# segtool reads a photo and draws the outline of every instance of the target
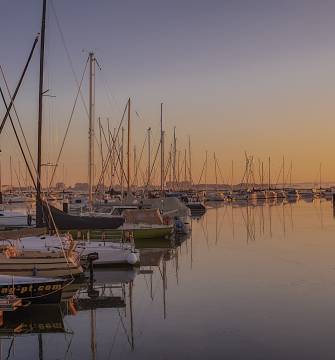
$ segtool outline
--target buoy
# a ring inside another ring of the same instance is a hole
[[[127,258],[127,262],[131,265],[133,265],[137,263],[138,261],[137,255],[135,253],[131,252],[132,253],[128,254]]]

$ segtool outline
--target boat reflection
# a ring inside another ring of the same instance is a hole
[[[57,305],[42,305],[38,306],[33,306],[13,312],[5,312],[3,315],[2,321],[0,325],[0,337],[18,335],[53,333],[62,333],[66,332],[64,325],[61,307]]]

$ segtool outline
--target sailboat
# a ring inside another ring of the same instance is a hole
[[[80,259],[75,249],[75,243],[73,242],[66,252],[60,249],[49,251],[45,249],[39,250],[27,250],[18,248],[15,243],[15,240],[8,240],[0,246],[0,274],[28,276],[60,277],[77,276],[81,274],[83,270],[80,264]],[[43,87],[44,49],[45,31],[46,9],[46,0],[43,0],[42,20],[41,24],[40,47],[40,63],[39,86],[38,137],[37,176],[36,183],[33,176],[15,129],[11,118],[10,111],[14,101],[16,93],[22,82],[25,72],[30,61],[39,38],[36,37],[26,65],[17,88],[8,107],[3,97],[6,108],[6,114],[1,124],[0,133],[8,116],[11,121],[15,134],[31,177],[36,189],[36,223],[37,227],[43,227],[43,214],[41,192],[41,169],[42,139],[42,128],[43,100],[42,102],[44,92]]]
[[[8,240],[1,245],[0,246],[0,274],[12,275],[29,276],[56,277],[73,277],[81,275],[83,270],[80,264],[80,259],[79,255],[75,250],[75,242],[73,242],[66,252],[61,249],[54,249],[50,250],[46,249],[36,249],[28,250],[20,247],[15,244],[15,240]]]

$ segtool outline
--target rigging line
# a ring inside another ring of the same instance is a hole
[[[117,159],[121,166],[121,162],[120,158],[119,153],[116,147],[116,139],[118,139],[120,129],[128,106],[128,101],[126,105],[116,134],[114,135],[116,136],[111,135],[111,131],[110,134],[112,138],[113,146],[113,147],[115,150],[117,155]],[[101,172],[98,183],[95,193],[97,192],[97,190],[101,183],[102,179],[103,176],[105,172],[111,157],[112,153],[112,149],[108,149],[108,155],[106,159],[105,158],[105,163]],[[123,174],[125,177],[126,178],[125,172],[123,170]]]
[[[49,189],[51,186],[52,182],[53,182],[57,167],[59,163],[60,158],[62,154],[65,143],[68,133],[73,117],[77,102],[79,94],[82,84],[86,71],[89,58],[87,58],[84,69],[79,86],[75,99],[70,116],[65,133],[63,139],[62,143],[53,171],[50,182],[49,183]]]
[[[157,148],[154,160],[152,166],[150,170],[150,180],[153,180],[156,174],[156,170],[155,168],[154,170],[155,165],[158,155],[160,147],[160,143],[159,143]],[[149,186],[149,182],[147,181],[146,180],[145,187],[148,187]],[[153,171],[155,170],[155,172]]]
[[[26,146],[30,157],[30,159],[35,170],[36,171],[35,163],[34,162],[29,146],[25,135],[23,129],[22,125],[20,120],[15,106],[13,102],[13,107],[21,132]],[[1,74],[3,79],[10,99],[12,97],[6,78],[2,67],[0,64],[0,68]]]
[[[275,185],[276,187],[278,185],[279,179],[281,175],[283,170],[283,166],[281,164],[280,170],[277,177]]]
[[[144,150],[145,145],[147,141],[147,134],[143,143],[140,155],[135,171],[134,177],[134,181],[133,186],[135,185],[135,180],[137,180],[137,177],[139,168],[142,158]]]
[[[62,30],[60,24],[55,8],[53,4],[53,0],[50,1],[51,5],[51,8],[53,12],[58,30],[60,34],[61,40],[63,44],[70,66],[73,75],[77,86],[79,89],[79,82],[75,72],[73,64],[68,48],[66,44],[65,38]],[[89,112],[83,95],[81,90],[80,89],[80,94],[81,100],[85,109],[85,111],[88,118],[89,116]]]
[[[106,94],[107,94],[107,98],[109,102],[112,109],[113,109],[113,105],[111,99],[112,98],[113,98],[119,113],[121,115],[122,112],[120,103],[118,101],[115,97],[116,96],[113,96],[109,86],[106,80],[106,77],[104,76],[102,76],[102,82],[105,88]],[[103,72],[103,67],[100,68],[101,72],[102,74]],[[99,72],[98,73],[99,75]]]
[[[217,165],[221,178],[223,185],[225,183],[222,171],[221,172],[221,168],[217,159],[216,160]]]
[[[107,140],[103,127],[101,127],[102,133],[107,147],[108,151],[112,152],[112,148],[111,150],[110,147],[107,141]],[[105,164],[102,165],[102,168],[101,179],[103,179],[105,172],[109,163],[109,159]],[[99,188],[101,184],[100,181],[100,177],[97,185],[95,193],[97,193]],[[117,176],[119,181],[120,181],[120,178],[117,171],[116,172],[116,167],[114,163],[114,170]],[[119,154],[119,153],[115,145],[115,151],[118,156]],[[115,142],[114,142],[112,138],[113,144],[115,144]],[[120,160],[120,164],[121,166],[121,162]],[[111,135],[111,134],[112,133],[108,134]],[[111,161],[110,157],[109,158]],[[105,170],[103,170],[104,168]]]
[[[117,152],[116,145],[116,139],[118,138],[122,123],[124,119],[128,106],[128,100],[121,119],[121,120],[114,138],[113,134],[112,137],[113,146]],[[102,177],[106,170],[108,164],[111,157],[112,153],[111,149],[109,149],[107,158],[106,158],[104,167],[102,168],[97,187],[96,188],[95,193],[96,193],[98,188],[100,185],[102,178]],[[118,155],[118,159],[121,165],[121,162],[119,157]]]
[[[171,166],[171,160],[172,162],[171,158],[169,158],[166,165],[164,175],[164,184],[165,182],[165,181],[167,178],[170,166]]]
[[[11,116],[10,111],[7,105],[7,103],[2,90],[1,85],[0,87],[0,93],[5,106],[8,113],[9,118],[15,135],[17,141],[19,146],[26,165],[31,178],[34,186],[37,191],[36,183],[29,165],[25,154],[23,149],[19,138],[14,124]]]
[[[13,344],[14,346],[14,340],[15,336],[13,336],[11,343],[9,347],[6,359],[7,360],[10,358],[12,347],[14,350]]]
[[[160,148],[160,144],[161,146],[160,142],[157,147],[156,153],[155,156],[151,169],[150,174],[150,178],[151,176],[153,180],[154,179],[156,172],[154,172],[154,169],[155,165],[158,155]],[[149,183],[147,183],[147,186],[149,186]]]
[[[14,171],[18,184],[19,188],[19,192],[22,196],[24,194],[22,190],[22,188],[21,184],[20,179],[16,170],[14,166]]]
[[[39,33],[35,38],[32,48],[30,52],[27,60],[20,78],[15,90],[11,99],[11,101],[6,111],[6,113],[1,123],[0,128],[0,133],[1,135],[4,126],[9,115],[9,113],[13,104],[17,94],[20,88],[25,75],[29,65],[37,43],[39,38]]]
[[[198,183],[199,186],[200,184],[200,183],[202,179],[202,177],[206,166],[207,166],[206,162],[208,161],[205,160],[203,165],[200,177]]]
[[[110,148],[110,146],[108,142],[107,141],[107,140],[103,127],[101,126],[102,133],[107,147],[107,150],[111,151]],[[114,163],[114,170],[117,175],[119,182],[120,180],[120,178],[116,170],[116,167]],[[109,161],[108,161],[106,165],[106,169],[107,168]],[[117,152],[118,151],[115,147],[115,151]],[[103,172],[103,176],[105,175]],[[111,135],[111,133],[108,134]],[[110,160],[112,160],[111,158]],[[98,185],[99,187],[99,184]]]

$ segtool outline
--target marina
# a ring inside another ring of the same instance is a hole
[[[249,359],[261,360],[332,359],[334,354],[335,244],[335,175],[333,161],[333,58],[329,38],[334,31],[335,2],[296,4],[290,0],[261,2],[199,1],[142,2],[39,0],[29,3],[13,0],[3,4],[0,16],[0,40],[3,49],[0,59],[0,360],[53,359]]]

